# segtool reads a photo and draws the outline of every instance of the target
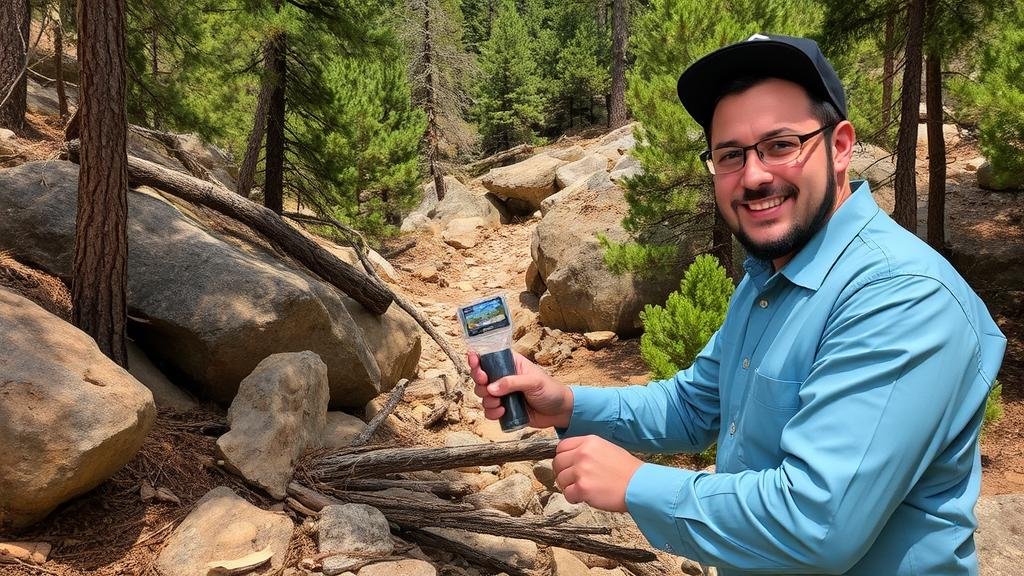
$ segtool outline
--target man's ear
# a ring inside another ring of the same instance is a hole
[[[836,174],[845,174],[849,166],[852,159],[853,150],[856,143],[855,129],[849,121],[844,120],[837,124],[832,130],[833,163]]]

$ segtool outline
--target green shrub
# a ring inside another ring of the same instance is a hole
[[[994,384],[987,398],[985,406],[982,427],[982,435],[990,429],[991,425],[998,421],[1003,415],[1003,408],[1001,396],[1001,385],[997,380]]]
[[[724,321],[729,301],[734,289],[732,282],[716,259],[709,255],[702,255],[686,270],[679,289],[668,296],[665,306],[647,305],[641,315],[644,331],[640,341],[641,354],[656,379],[669,378],[680,370],[690,366],[711,337]]]

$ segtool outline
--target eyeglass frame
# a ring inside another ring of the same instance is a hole
[[[757,153],[758,159],[767,166],[783,166],[798,161],[803,151],[803,147],[807,141],[817,135],[837,126],[838,124],[834,123],[822,126],[811,132],[799,135],[787,134],[774,135],[760,140],[751,145],[745,146],[725,146],[717,149],[728,148],[740,149],[742,153],[742,162],[736,170],[721,173],[721,175],[731,174],[741,171],[746,165],[747,152],[753,150]],[[764,153],[756,147],[762,144],[778,138],[796,137],[801,145],[793,159],[777,164],[771,164],[765,161]],[[711,157],[712,149],[706,149],[700,153],[699,157],[702,161],[706,169],[712,176],[719,175],[714,169],[713,161]]]

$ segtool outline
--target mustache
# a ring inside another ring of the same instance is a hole
[[[788,197],[796,194],[798,190],[795,185],[788,183],[773,184],[764,185],[754,189],[744,189],[743,197],[733,202],[734,206],[741,203],[752,202],[774,196],[779,196]]]

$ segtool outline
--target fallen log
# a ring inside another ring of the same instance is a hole
[[[476,176],[495,165],[504,163],[509,160],[528,155],[533,153],[533,147],[528,144],[521,144],[511,148],[479,160],[463,165],[462,168],[465,172],[473,176]]]
[[[587,552],[622,561],[647,562],[657,559],[654,553],[648,550],[626,547],[595,539],[590,535],[610,533],[610,528],[567,524],[566,520],[573,515],[568,514],[550,518],[516,518],[493,510],[475,509],[468,505],[442,502],[426,502],[405,498],[375,496],[371,493],[335,491],[328,495],[292,481],[287,488],[288,494],[312,510],[318,511],[325,506],[352,502],[367,504],[379,509],[389,521],[404,529],[433,527],[454,528],[479,533],[530,540],[540,544]]]
[[[354,447],[363,445],[369,440],[384,421],[393,411],[403,396],[408,383],[408,379],[402,378],[392,390],[385,404],[371,420],[363,430],[350,442],[350,446]]]
[[[151,186],[193,203],[209,207],[241,222],[260,233],[277,248],[290,255],[318,276],[354,299],[374,314],[384,314],[394,299],[389,288],[332,255],[286,222],[274,212],[222,187],[129,155],[128,160],[129,181],[134,184]],[[74,140],[66,143],[69,158],[77,163],[80,141]]]
[[[317,454],[304,466],[310,478],[319,483],[340,486],[353,478],[380,477],[394,473],[427,470],[444,470],[472,466],[503,464],[507,462],[553,458],[558,440],[551,438],[544,439],[497,442],[471,446],[441,447],[383,448],[372,450],[339,450]]]
[[[471,563],[490,569],[497,573],[504,573],[510,576],[532,576],[532,573],[509,563],[483,553],[476,548],[461,542],[447,538],[441,535],[421,529],[410,528],[402,530],[400,535],[405,539],[433,548],[448,551],[461,556]]]

